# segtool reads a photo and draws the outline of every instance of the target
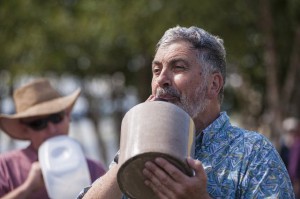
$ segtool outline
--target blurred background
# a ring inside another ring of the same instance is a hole
[[[78,87],[82,87],[82,93],[74,109],[70,135],[80,141],[87,155],[108,165],[119,147],[120,127],[123,116],[133,106],[147,99],[150,93],[151,71],[151,64],[156,44],[166,30],[177,25],[186,26],[198,26],[224,39],[225,46],[227,50],[227,79],[225,91],[225,100],[222,107],[232,118],[234,123],[251,130],[256,130],[268,137],[279,150],[285,133],[282,125],[284,118],[300,116],[300,9],[300,0],[213,0],[207,1],[191,0],[187,1],[173,0],[57,0],[50,1],[38,0],[0,1],[0,112],[10,114],[14,112],[11,94],[14,89],[36,77],[49,77],[54,85],[64,94],[70,93]],[[11,139],[5,134],[0,132],[0,153],[29,144]]]

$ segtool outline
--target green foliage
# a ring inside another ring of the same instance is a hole
[[[149,89],[151,59],[154,55],[155,45],[166,29],[177,25],[186,26],[199,26],[224,39],[227,50],[228,68],[229,73],[239,72],[246,82],[250,82],[256,92],[264,93],[265,76],[262,45],[263,41],[259,26],[259,1],[221,0],[200,1],[196,0],[185,1],[175,0],[68,0],[45,1],[39,0],[26,0],[18,1],[13,0],[9,1],[0,1],[0,70],[8,70],[13,77],[22,74],[29,74],[44,75],[50,72],[58,75],[68,73],[81,78],[91,77],[118,72],[125,74],[126,83]],[[274,20],[274,30],[277,41],[277,49],[280,55],[280,65],[281,81],[284,81],[285,66],[289,64],[290,47],[293,40],[294,28],[300,21],[299,0],[271,0]],[[239,109],[242,103],[233,91],[233,97],[229,98],[230,107]],[[140,80],[146,78],[142,86]],[[146,74],[141,78],[141,74]],[[146,98],[145,94],[141,98]]]

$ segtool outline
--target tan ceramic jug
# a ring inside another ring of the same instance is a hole
[[[123,193],[128,197],[132,199],[153,199],[157,198],[151,189],[144,185],[144,181],[145,179],[142,173],[143,168],[146,161],[152,160],[156,157],[162,157],[166,159],[187,175],[191,176],[193,172],[188,166],[185,159],[189,156],[193,157],[194,149],[195,127],[193,121],[188,114],[176,105],[162,101],[154,101],[142,103],[134,107],[127,112],[122,120],[121,131],[120,151],[119,160],[120,168],[117,175],[118,184]]]

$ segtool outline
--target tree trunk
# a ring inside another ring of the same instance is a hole
[[[273,24],[273,19],[271,11],[271,7],[270,0],[261,0],[260,3],[260,25],[262,32],[264,41],[263,45],[264,49],[264,61],[266,72],[265,70],[266,78],[266,93],[267,107],[264,118],[268,118],[264,122],[268,123],[271,131],[270,138],[276,146],[278,144],[281,131],[281,120],[282,122],[281,114],[281,110],[279,102],[279,95],[278,76],[277,78],[278,72],[278,66],[279,66],[277,57],[278,57],[276,49],[274,33]]]
[[[289,113],[291,109],[293,109],[292,99],[293,91],[296,91],[298,85],[296,85],[297,77],[298,72],[299,74],[300,68],[300,26],[299,23],[295,30],[295,34],[294,36],[292,50],[290,58],[290,65],[288,68],[287,74],[285,80],[283,88],[281,95],[283,99],[281,105],[283,109],[283,115],[286,117],[290,117]]]

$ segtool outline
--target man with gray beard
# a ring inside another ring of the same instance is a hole
[[[230,124],[230,119],[226,113],[221,111],[226,73],[226,54],[222,39],[212,35],[201,28],[193,27],[188,28],[177,26],[166,31],[157,45],[156,53],[152,63],[152,93],[147,101],[159,99],[172,103],[180,107],[188,113],[194,121],[196,129],[195,156],[187,158],[187,164],[195,171],[193,176],[186,175],[165,159],[161,158],[146,162],[143,171],[145,178],[144,183],[151,188],[159,199],[185,199],[220,198],[295,198],[291,183],[286,169],[281,159],[272,144],[260,133],[248,131]],[[90,187],[84,190],[78,198],[125,199],[117,183],[117,174],[119,167],[116,157],[115,163],[111,166],[110,170]]]

